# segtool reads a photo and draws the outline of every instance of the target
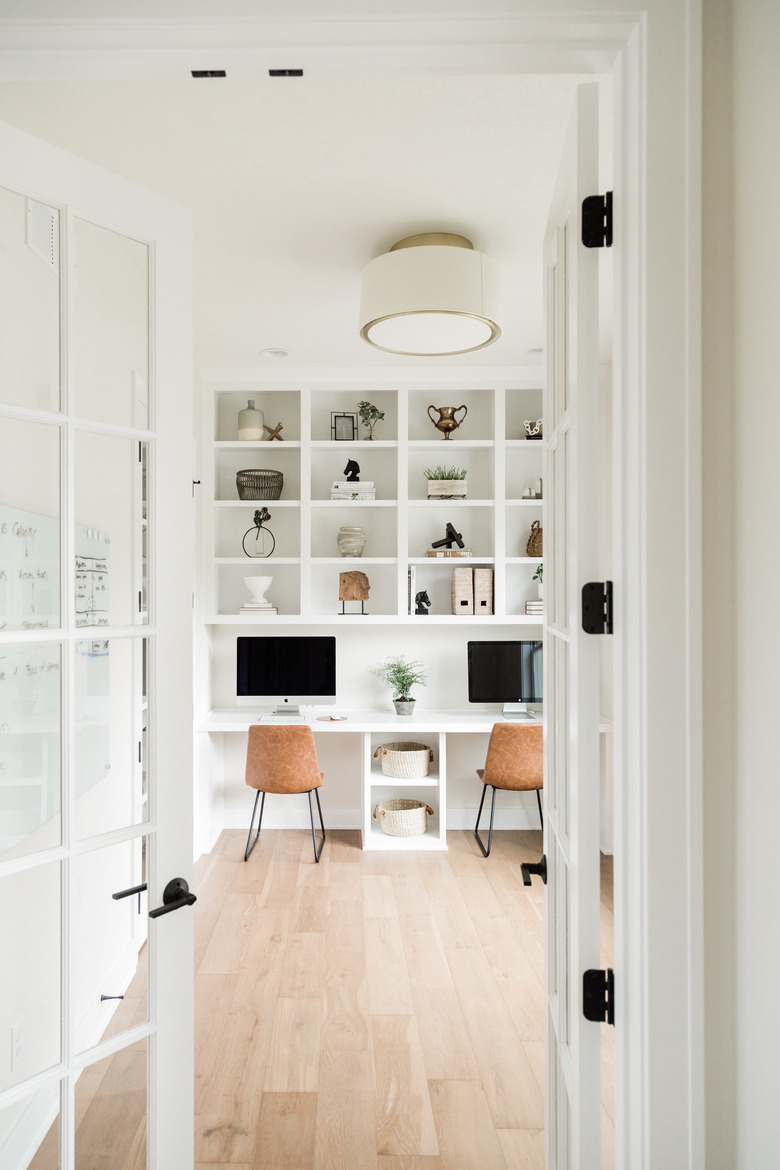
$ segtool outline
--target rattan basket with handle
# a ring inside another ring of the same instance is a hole
[[[531,557],[541,557],[543,554],[543,532],[540,521],[535,520],[532,525],[529,539],[527,543],[526,554]]]
[[[283,472],[271,469],[246,469],[236,472],[236,485],[239,499],[244,500],[264,499],[275,500],[281,497],[283,482]]]
[[[409,779],[421,778],[428,775],[429,764],[433,762],[433,751],[429,746],[414,742],[394,742],[381,745],[375,750],[374,759],[381,759],[382,774],[396,778]]]
[[[434,815],[434,810],[423,802],[412,799],[392,799],[378,802],[372,817],[378,821],[385,834],[397,837],[409,837],[425,834],[427,826],[427,815]]]

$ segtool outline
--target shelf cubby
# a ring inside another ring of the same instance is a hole
[[[214,416],[215,421],[214,434],[217,442],[238,442],[238,412],[247,407],[248,400],[253,400],[257,409],[263,411],[265,424],[273,428],[282,422],[281,442],[301,441],[301,402],[299,392],[292,388],[287,390],[253,389],[247,385],[247,389],[223,391],[216,393]],[[281,445],[278,440],[272,440],[273,445]],[[249,447],[256,444],[241,444]],[[262,447],[262,442],[255,445]]]

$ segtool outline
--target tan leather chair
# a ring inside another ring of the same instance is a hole
[[[266,793],[285,794],[304,793],[308,795],[315,861],[319,862],[325,839],[325,832],[318,790],[324,778],[320,771],[312,729],[306,724],[272,725],[253,724],[249,727],[245,779],[248,786],[257,790],[244,857],[246,862],[259,837]],[[315,831],[311,795],[313,790],[316,798],[322,834],[318,851]],[[251,841],[257,802],[262,792],[262,799],[256,837]]]
[[[485,857],[489,856],[492,843],[493,824],[496,794],[497,790],[525,791],[536,790],[537,801],[543,830],[543,820],[540,791],[543,786],[543,728],[541,723],[532,722],[506,723],[496,723],[491,733],[484,769],[477,769],[477,774],[483,782],[483,787],[474,834]],[[483,844],[478,831],[487,785],[493,788],[488,842],[487,849]]]

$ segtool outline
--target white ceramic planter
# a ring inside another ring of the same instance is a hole
[[[460,498],[466,498],[467,492],[467,479],[461,479],[459,480],[428,480],[428,498],[439,498],[443,499]]]

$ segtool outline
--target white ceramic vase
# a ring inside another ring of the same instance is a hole
[[[237,436],[239,441],[265,441],[264,416],[262,411],[255,408],[255,400],[248,400],[247,407],[238,413],[238,431]]]
[[[243,578],[245,584],[251,595],[251,603],[258,605],[269,605],[268,599],[264,596],[266,592],[272,584],[273,576],[253,576]]]

